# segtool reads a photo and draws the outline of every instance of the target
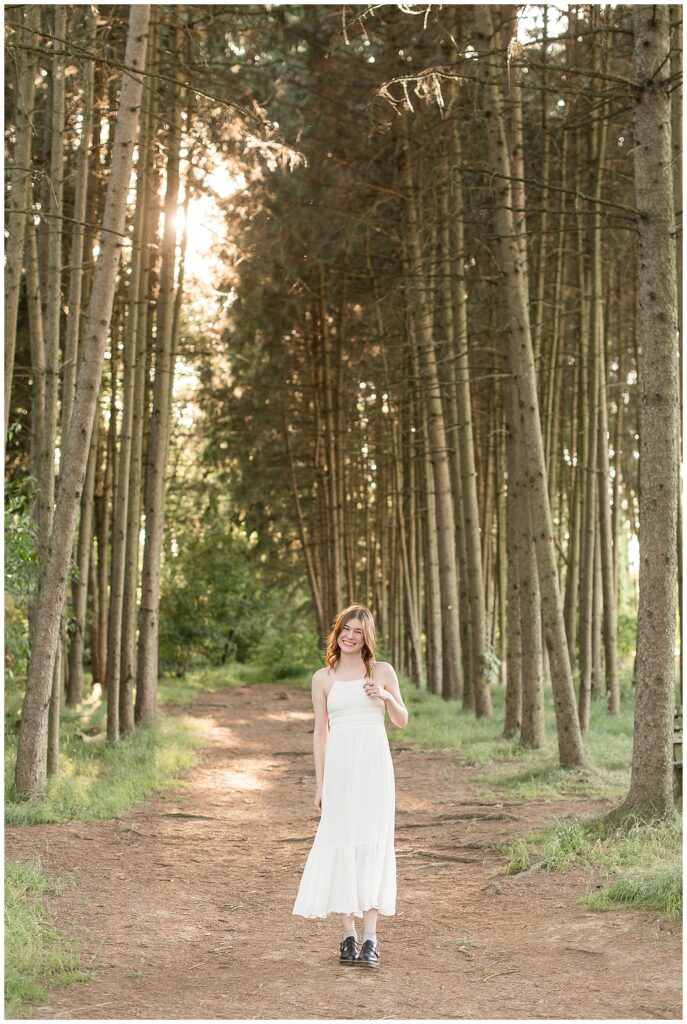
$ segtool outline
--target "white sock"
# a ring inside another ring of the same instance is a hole
[[[357,942],[357,934],[355,930],[344,930],[343,938],[344,940],[349,937],[353,937]]]
[[[363,937],[363,942],[369,940],[373,941],[374,945],[377,946],[377,937],[376,932],[364,932]]]

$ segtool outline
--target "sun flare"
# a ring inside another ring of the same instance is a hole
[[[205,281],[210,281],[220,276],[230,239],[226,217],[217,201],[226,199],[246,187],[246,179],[242,173],[232,174],[231,169],[227,164],[219,164],[206,176],[204,184],[210,191],[195,196],[189,201],[187,216],[183,208],[179,209],[176,220],[178,243],[186,231],[186,273],[192,278]]]

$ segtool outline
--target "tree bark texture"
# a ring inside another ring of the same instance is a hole
[[[484,87],[484,95],[490,165],[495,177],[494,225],[497,237],[498,255],[509,313],[509,332],[513,365],[516,369],[519,407],[527,465],[527,484],[534,530],[546,643],[549,655],[557,723],[560,761],[563,767],[576,767],[584,764],[584,759],[566,639],[546,475],[529,316],[527,285],[527,265],[516,228],[508,182],[511,172],[504,122],[503,107],[499,86],[491,79]],[[479,49],[491,49],[493,34],[490,8],[483,5],[476,8]]]
[[[50,691],[59,639],[60,621],[79,506],[86,469],[112,309],[126,214],[126,203],[139,118],[142,79],[131,72],[123,72],[120,103],[114,139],[112,165],[103,218],[101,248],[95,272],[85,335],[85,351],[79,367],[76,398],[67,441],[70,458],[62,468],[47,562],[40,578],[36,620],[21,719],[15,779],[18,794],[24,796],[39,792],[45,784],[47,765],[46,737]],[[144,68],[146,37],[150,12],[150,5],[132,5],[130,15],[125,60],[128,67]]]
[[[423,396],[427,409],[427,425],[429,449],[435,488],[436,524],[427,521],[427,528],[436,530],[439,559],[439,581],[441,593],[441,615],[443,656],[442,677],[442,695],[446,698],[461,698],[463,690],[456,564],[454,513],[444,417],[434,340],[432,334],[432,314],[419,235],[419,228],[415,190],[406,142],[403,165],[408,237],[409,264],[412,279],[408,286],[413,296],[410,306],[415,312],[419,362],[423,385]],[[481,713],[491,713],[489,708]]]
[[[135,719],[137,723],[151,722],[157,715],[159,612],[161,577],[161,561],[164,527],[165,480],[170,430],[171,402],[171,378],[174,372],[172,357],[174,320],[177,227],[176,220],[178,205],[183,73],[178,66],[170,111],[164,234],[162,247],[155,361],[155,375],[152,413],[148,446],[145,488],[145,539],[142,574]],[[180,48],[183,37],[180,8],[176,8],[179,19],[175,30],[176,44]]]
[[[640,552],[638,630],[636,672],[635,725],[630,790],[619,811],[624,814],[646,810],[666,814],[673,808],[672,765],[672,736],[675,685],[674,662],[676,615],[679,391],[678,372],[678,309],[671,141],[669,6],[663,5],[639,5],[633,8],[635,74],[636,78],[634,158],[639,251],[640,421]]]
[[[17,50],[15,57],[17,69],[15,87],[13,116],[16,136],[12,154],[13,166],[10,173],[10,193],[5,275],[4,310],[5,377],[4,388],[5,434],[9,424],[17,326],[17,317],[25,248],[26,227],[29,216],[26,212],[30,207],[32,188],[30,167],[31,163],[32,119],[35,95],[35,80],[37,55],[29,50]],[[26,5],[23,9],[24,28],[19,30],[18,37],[23,44],[33,48],[35,42],[35,33],[39,26],[41,7],[37,5]]]

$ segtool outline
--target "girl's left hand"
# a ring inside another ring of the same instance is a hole
[[[367,680],[364,682],[364,690],[368,697],[373,698],[380,699],[385,701],[389,695],[385,689],[377,683]]]

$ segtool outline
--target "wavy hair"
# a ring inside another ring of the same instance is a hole
[[[325,658],[325,663],[327,667],[334,670],[339,661],[341,652],[337,642],[344,626],[352,619],[357,618],[362,622],[364,640],[362,652],[362,658],[365,665],[365,678],[370,679],[375,662],[374,656],[375,640],[375,629],[373,617],[369,609],[359,604],[352,604],[337,615],[328,636]]]

